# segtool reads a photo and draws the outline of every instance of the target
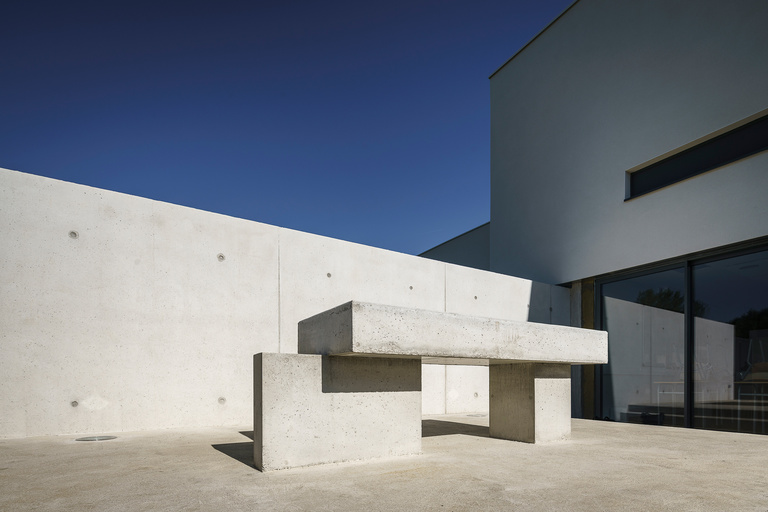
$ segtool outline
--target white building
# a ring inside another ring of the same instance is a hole
[[[645,1],[579,0],[491,76],[491,218],[487,247],[477,248],[479,259],[487,252],[490,270],[570,287],[583,326],[609,329],[609,366],[586,371],[575,384],[584,386],[583,416],[624,420],[767,432],[764,419],[768,389],[768,154],[768,4],[760,0]],[[469,237],[460,237],[423,255],[468,264]],[[635,361],[634,375],[643,375],[644,383],[634,380],[618,362]],[[654,314],[631,303],[644,305],[678,313]]]

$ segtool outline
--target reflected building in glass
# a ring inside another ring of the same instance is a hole
[[[685,297],[684,274],[679,268],[606,283],[602,287],[602,327],[609,332],[609,363],[602,368],[602,408],[601,417],[614,420],[683,426],[683,409],[685,361],[685,328],[684,311]]]

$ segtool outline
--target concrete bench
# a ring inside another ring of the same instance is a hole
[[[570,435],[570,364],[599,364],[607,362],[607,336],[606,332],[526,322],[518,322],[396,307],[352,301],[299,322],[299,354],[259,354],[255,355],[254,461],[261,471],[322,463],[421,453],[421,363],[489,365],[490,435],[497,438],[536,443],[567,439]]]

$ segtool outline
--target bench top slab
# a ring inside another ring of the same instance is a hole
[[[422,358],[424,363],[457,364],[500,364],[518,362],[536,362],[582,364],[602,364],[607,362],[607,332],[562,326],[488,318],[351,301],[299,322],[299,353],[310,354]]]

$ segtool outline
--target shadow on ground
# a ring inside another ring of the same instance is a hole
[[[449,421],[430,419],[422,420],[422,438],[439,436],[460,434],[481,437],[489,437],[489,427]],[[245,442],[216,444],[211,446],[218,451],[254,469],[253,454],[253,441]],[[254,437],[254,431],[241,431],[240,434],[252,440]]]
[[[211,446],[218,451],[254,469],[253,450],[253,441],[247,442],[215,444]],[[253,440],[254,436],[254,431],[240,431],[241,434],[250,439]]]
[[[481,437],[490,437],[489,431],[489,427],[485,426],[462,423],[442,420],[427,419],[422,421],[422,438],[430,437],[459,434]]]

